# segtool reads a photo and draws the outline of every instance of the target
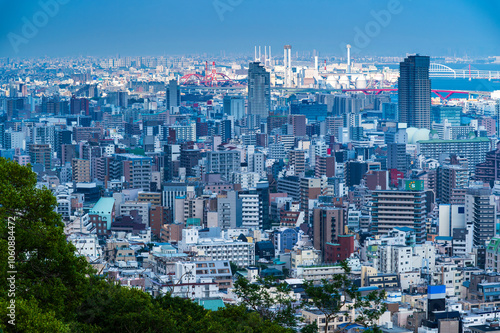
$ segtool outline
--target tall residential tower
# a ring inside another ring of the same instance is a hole
[[[270,108],[271,102],[270,73],[258,62],[252,62],[249,64],[248,77],[248,115],[259,115],[263,119],[267,118]]]
[[[430,57],[416,55],[410,56],[400,63],[400,77],[398,82],[399,100],[399,122],[407,123],[409,127],[423,128],[430,129],[431,90],[431,82],[429,78]]]

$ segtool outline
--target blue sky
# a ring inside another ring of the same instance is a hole
[[[212,53],[253,53],[254,45],[271,45],[275,56],[281,56],[283,44],[291,44],[294,52],[318,50],[321,54],[342,55],[341,45],[352,44],[355,52],[364,55],[403,55],[407,53],[417,53],[433,55],[469,55],[473,56],[500,55],[500,2],[495,0],[342,0],[176,0],[40,0],[44,2],[58,1],[64,2],[49,15],[44,16],[40,2],[35,0],[0,0],[0,57],[70,56],[85,55],[105,56],[126,55],[170,55]],[[37,32],[26,35],[22,31],[26,23],[33,24],[38,18]],[[377,13],[390,13],[380,19],[376,19]],[[392,13],[387,10],[392,5],[396,10]]]

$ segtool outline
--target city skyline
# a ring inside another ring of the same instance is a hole
[[[360,0],[349,3],[318,1],[303,9],[299,2],[276,1],[272,2],[235,0],[191,1],[189,5],[181,2],[146,2],[132,7],[126,2],[108,1],[104,4],[91,0],[84,3],[65,0],[45,0],[40,2],[26,3],[0,3],[3,15],[0,30],[0,57],[76,56],[155,55],[176,55],[198,53],[252,54],[254,45],[271,45],[277,52],[284,44],[292,44],[295,52],[311,52],[315,50],[324,55],[344,56],[343,49],[347,43],[353,45],[353,56],[388,55],[405,56],[408,52],[444,56],[491,56],[500,54],[500,4],[490,0],[479,3],[442,1],[438,3],[427,1],[391,0],[380,2]],[[455,24],[461,19],[465,24]]]

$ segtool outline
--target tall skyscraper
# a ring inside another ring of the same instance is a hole
[[[410,56],[400,63],[400,77],[398,82],[399,114],[399,122],[407,123],[408,127],[425,128],[430,129],[431,90],[431,82],[429,78],[430,57],[416,55]]]
[[[270,74],[270,73],[266,71],[265,67],[261,66],[259,62],[252,62],[249,64],[248,77],[248,115],[258,115],[264,119],[268,116],[271,104]]]
[[[176,79],[171,79],[173,80],[170,80],[166,88],[166,98],[167,108],[169,111],[174,107],[179,107],[181,102],[180,95],[180,90]]]

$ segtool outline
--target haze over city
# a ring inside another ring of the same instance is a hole
[[[32,332],[299,333],[494,333],[500,326],[500,1],[362,0],[273,1],[253,0],[74,0],[0,1],[0,332]]]
[[[118,54],[132,56],[200,54],[206,53],[217,54],[221,52],[251,54],[253,45],[270,45],[276,49],[286,43],[291,43],[298,52],[315,50],[326,55],[341,55],[340,44],[353,44],[358,30],[365,31],[366,25],[375,20],[374,14],[392,7],[396,9],[387,20],[382,18],[380,31],[372,27],[373,36],[360,51],[360,55],[400,56],[409,53],[419,53],[440,56],[483,56],[500,54],[500,4],[496,0],[473,1],[458,0],[423,1],[399,0],[313,1],[307,4],[302,1],[290,0],[263,1],[235,0],[144,1],[128,0],[90,1],[65,0],[45,23],[43,18],[39,18],[42,25],[34,37],[28,38],[29,42],[21,44],[17,53],[13,48],[7,34],[12,33],[22,36],[23,17],[32,22],[33,16],[42,9],[38,1],[3,1],[0,5],[0,56],[10,57],[65,56],[114,56]]]

